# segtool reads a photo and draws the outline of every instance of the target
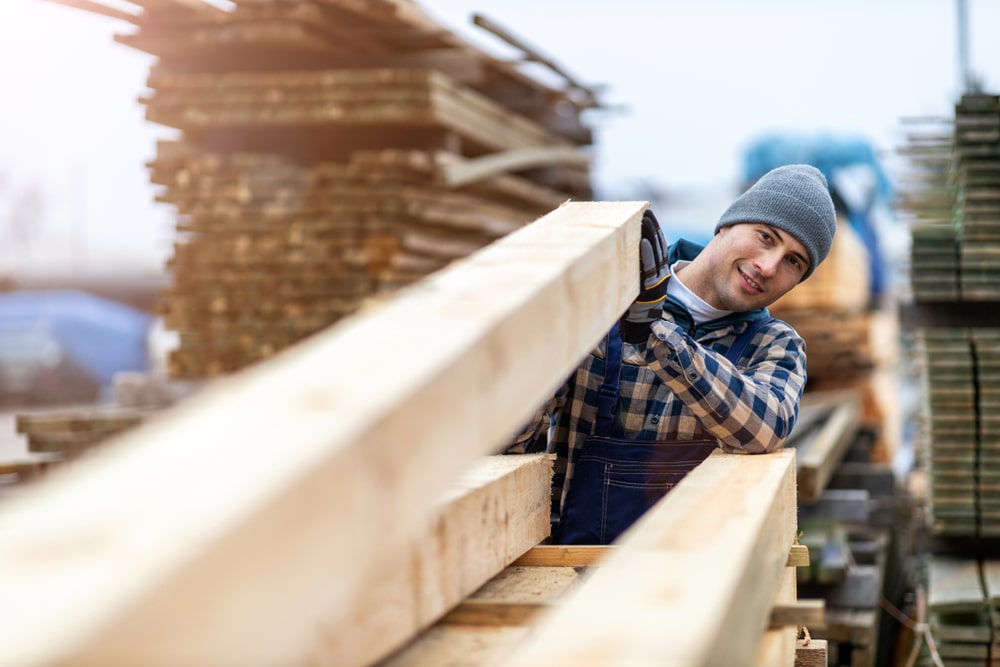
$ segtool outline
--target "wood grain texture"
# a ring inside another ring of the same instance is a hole
[[[827,667],[828,663],[828,640],[822,639],[812,639],[807,642],[806,640],[797,640],[796,647],[794,667]]]
[[[552,458],[542,455],[484,457],[463,474],[453,490],[443,498],[424,528],[406,549],[398,549],[363,586],[365,593],[347,617],[324,626],[307,664],[316,666],[361,667],[385,658],[493,578],[520,555],[549,535]]]
[[[788,450],[761,456],[727,455],[716,451],[621,537],[619,546],[560,607],[539,621],[529,638],[503,665],[725,665],[735,667],[752,665],[756,649],[768,625],[768,616],[783,575],[796,528],[795,451]]]

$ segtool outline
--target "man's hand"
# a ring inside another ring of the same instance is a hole
[[[643,214],[641,232],[640,250],[641,290],[639,296],[626,311],[621,320],[620,329],[623,339],[628,342],[637,343],[645,341],[649,334],[649,324],[660,317],[667,290],[667,280],[670,276],[667,255],[667,244],[661,227],[651,210],[647,209]]]

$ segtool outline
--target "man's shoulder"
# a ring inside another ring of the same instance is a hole
[[[677,261],[682,260],[691,261],[704,249],[704,245],[694,242],[684,238],[679,238],[668,246],[668,261],[671,265]]]

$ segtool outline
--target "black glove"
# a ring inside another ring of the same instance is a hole
[[[644,342],[648,337],[650,323],[660,318],[667,291],[667,281],[670,275],[667,254],[667,243],[661,227],[651,210],[647,209],[643,214],[640,247],[641,292],[623,316],[619,325],[623,340],[633,343]]]

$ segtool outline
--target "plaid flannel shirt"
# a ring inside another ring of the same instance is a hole
[[[668,298],[662,319],[653,323],[649,340],[638,345],[624,343],[618,415],[626,437],[637,440],[716,439],[723,450],[734,453],[764,453],[779,450],[794,425],[806,380],[805,343],[788,323],[775,319],[760,329],[752,338],[735,366],[724,357],[736,337],[755,320],[768,316],[765,309],[735,314],[696,326],[684,306]],[[553,510],[557,513],[572,478],[575,458],[595,426],[598,390],[604,379],[605,340],[585,359],[507,451],[513,453],[528,451],[547,432],[547,451],[556,455],[553,483]]]

